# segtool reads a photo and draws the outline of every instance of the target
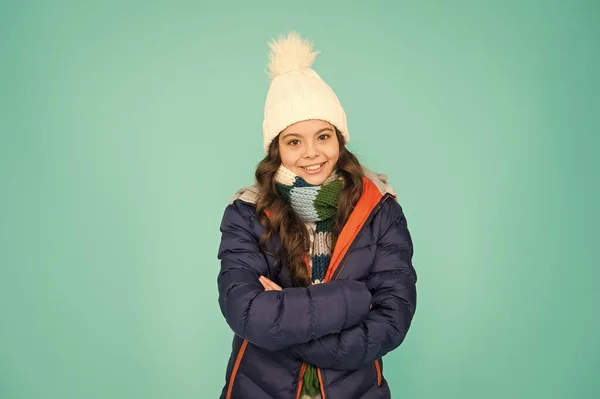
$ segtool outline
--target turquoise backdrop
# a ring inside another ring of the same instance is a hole
[[[600,115],[600,3],[596,1],[265,1],[13,1],[0,2],[0,397],[4,399],[216,399],[222,387],[232,334],[218,309],[216,282],[220,218],[229,198],[239,187],[252,184],[254,168],[262,156],[262,114],[268,83],[265,72],[269,39],[295,28],[322,51],[313,67],[333,87],[347,111],[352,150],[369,168],[388,174],[404,208],[414,241],[419,301],[413,325],[402,347],[385,357],[385,373],[395,398],[499,399],[504,398],[600,398],[599,181]]]

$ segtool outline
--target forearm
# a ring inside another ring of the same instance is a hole
[[[403,341],[410,327],[415,310],[416,302],[416,292],[414,284],[407,284],[401,289],[397,288],[392,295],[374,295],[373,309],[365,320],[356,326],[301,344],[288,348],[289,353],[318,367],[344,370],[349,369],[356,369],[381,357],[398,347]]]
[[[286,288],[281,291],[264,291],[259,282],[240,282],[239,278],[224,275],[220,284],[220,303],[222,311],[229,325],[236,334],[258,346],[266,349],[277,350],[294,345],[302,344],[321,337],[347,329],[365,320],[368,315],[371,295],[363,283],[347,281],[342,281],[316,285],[304,288]]]

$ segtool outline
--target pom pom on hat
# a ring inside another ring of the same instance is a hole
[[[303,71],[311,67],[316,57],[320,53],[317,51],[313,51],[313,44],[310,42],[301,38],[297,32],[291,31],[286,38],[280,36],[278,41],[272,41],[269,45],[271,52],[269,55],[269,66],[268,76],[272,79],[280,75],[294,71]]]
[[[327,121],[338,128],[347,144],[349,140],[347,125],[346,114],[333,90],[329,87],[311,67],[319,52],[313,50],[312,43],[301,38],[297,32],[292,31],[285,37],[281,36],[269,44],[270,50],[267,74],[271,80],[265,104],[263,127],[263,141],[265,153],[267,153],[269,146],[279,133],[292,124],[306,120],[315,119]]]

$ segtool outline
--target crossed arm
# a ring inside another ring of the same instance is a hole
[[[372,309],[365,320],[350,328],[318,338],[307,343],[287,347],[289,353],[318,367],[337,369],[357,369],[380,358],[400,345],[406,336],[416,309],[416,283],[417,277],[411,261],[413,251],[412,242],[404,215],[401,211],[378,242],[372,271],[366,283],[372,295]]]
[[[219,305],[228,324],[237,335],[262,348],[273,350],[281,350],[291,346],[301,344],[351,328],[367,318],[372,296],[365,283],[351,280],[343,280],[306,287],[290,288],[266,291],[259,280],[260,276],[266,274],[267,268],[266,259],[259,249],[257,239],[251,229],[249,221],[245,219],[239,205],[234,203],[226,208],[221,227],[222,236],[218,257],[221,261],[221,269],[217,279],[219,292]]]
[[[350,280],[338,280],[305,288],[281,288],[261,275],[266,274],[266,262],[247,223],[235,207],[228,208],[222,226],[223,238],[219,253],[222,265],[218,280],[219,284],[219,303],[228,323],[236,334],[258,346],[273,350],[283,350],[318,367],[337,369],[356,369],[379,358],[399,346],[406,336],[416,309],[416,273],[412,265],[413,247],[406,220],[399,205],[393,204],[398,210],[386,230],[379,238],[372,270],[366,283]]]

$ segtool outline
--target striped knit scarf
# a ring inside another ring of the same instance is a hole
[[[276,174],[275,178],[278,191],[307,226],[311,240],[309,262],[313,284],[322,283],[331,257],[331,243],[333,223],[339,196],[343,187],[343,179],[335,171],[320,185],[312,185],[281,164]]]
[[[344,184],[343,178],[335,171],[320,185],[312,185],[285,167],[281,165],[276,174],[275,178],[278,191],[291,206],[308,228],[311,244],[308,258],[312,284],[320,284],[324,279],[331,257],[332,232],[334,216],[336,212],[338,199]],[[320,398],[319,382],[316,368],[308,363],[305,373],[302,394],[309,398]]]

